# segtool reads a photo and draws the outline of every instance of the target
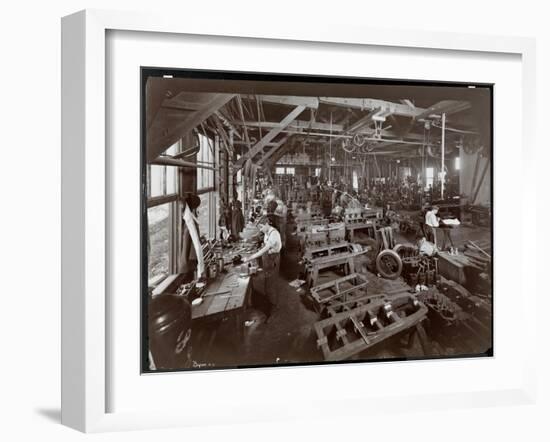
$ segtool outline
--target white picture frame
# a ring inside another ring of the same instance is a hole
[[[520,57],[522,110],[520,118],[522,173],[526,173],[529,162],[533,162],[535,147],[535,43],[533,39],[414,31],[393,32],[379,29],[331,26],[331,31],[318,26],[295,27],[279,23],[276,27],[263,24],[208,21],[189,22],[185,25],[176,17],[137,13],[85,10],[62,19],[62,353],[62,424],[87,432],[209,424],[203,413],[207,406],[198,402],[192,413],[189,409],[160,410],[156,405],[143,405],[138,411],[110,410],[109,393],[114,387],[109,376],[109,367],[112,356],[108,328],[112,320],[108,296],[110,255],[108,245],[112,239],[109,227],[109,161],[106,148],[107,95],[106,70],[106,35],[110,31],[156,33],[174,36],[212,36],[246,40],[270,41],[271,45],[307,42],[330,45],[337,44],[339,48],[368,45],[380,48],[420,49],[479,54],[500,54]],[[406,392],[388,386],[386,395],[377,395],[376,403],[366,400],[369,396],[360,388],[352,395],[336,394],[325,400],[313,396],[307,399],[312,408],[303,407],[298,403],[282,408],[274,398],[272,408],[269,402],[247,402],[245,398],[230,396],[235,408],[244,412],[242,422],[269,419],[297,418],[323,414],[322,405],[337,400],[339,413],[364,414],[405,410],[409,407],[431,409],[508,404],[533,404],[536,396],[536,322],[531,318],[524,325],[525,344],[517,354],[519,361],[507,383],[485,389],[480,387],[458,391],[435,390],[422,394],[413,390]],[[525,258],[535,252],[533,241],[520,241],[519,258],[522,278],[517,282],[522,292],[513,301],[519,304],[518,315],[523,318],[538,301],[535,280],[526,276],[529,269]],[[214,383],[221,375],[232,382],[243,382],[244,372],[250,385],[261,385],[270,377],[303,380],[303,368],[274,369],[241,372],[236,370],[206,374]],[[522,207],[536,207],[536,194],[523,187],[518,190]],[[425,370],[460,370],[461,364],[432,365],[438,362],[413,362]],[[346,376],[359,377],[367,365],[345,366]],[[520,211],[519,233],[523,238],[527,217],[526,211]],[[507,324],[495,317],[495,331],[498,346],[498,332],[506,330]],[[411,370],[412,365],[385,365],[387,371]],[[507,292],[504,282],[495,273],[495,291]],[[205,374],[155,375],[157,379],[189,375],[196,381]],[[501,250],[497,236],[495,247],[495,268],[502,265],[498,255]],[[510,297],[501,296],[495,301],[505,307]],[[345,367],[323,368],[325,376]],[[224,413],[213,413],[209,418],[224,421]],[[495,166],[497,181],[500,167],[505,168],[497,159]],[[376,364],[368,364],[368,370],[377,371]],[[498,106],[494,118],[500,118]],[[497,346],[495,360],[500,360]],[[502,351],[501,361],[507,361]],[[497,83],[495,93],[500,94]]]

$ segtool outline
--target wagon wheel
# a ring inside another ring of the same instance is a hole
[[[376,266],[377,270],[384,278],[391,279],[396,279],[401,273],[403,266],[402,261],[400,257],[395,251],[387,249],[382,251],[376,258]]]

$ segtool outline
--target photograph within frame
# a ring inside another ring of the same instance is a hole
[[[493,356],[492,254],[493,148],[493,85],[150,68],[141,68],[141,196],[142,372],[149,372],[483,356]]]

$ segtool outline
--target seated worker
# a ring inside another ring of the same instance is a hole
[[[417,244],[419,251],[420,255],[426,256],[430,257],[436,255],[437,251],[437,247],[432,243],[428,241],[425,237],[421,237],[418,241]]]
[[[438,206],[433,206],[431,210],[427,211],[425,217],[426,235],[427,239],[432,241],[437,248],[437,243],[436,230],[439,226],[439,219],[437,215],[439,209]]]
[[[153,297],[149,300],[148,311],[148,334],[149,356],[149,369],[154,370],[166,370],[187,368],[191,367],[191,346],[189,342],[191,335],[191,307],[189,303],[184,297],[172,294],[162,294]]]
[[[252,255],[243,259],[245,263],[261,257],[261,262],[263,271],[263,275],[259,275],[263,280],[260,288],[263,292],[266,304],[266,322],[268,322],[277,308],[277,294],[276,283],[280,265],[280,253],[282,246],[280,233],[273,227],[273,222],[271,218],[267,216],[263,216],[258,222],[258,227],[264,235],[262,248]]]

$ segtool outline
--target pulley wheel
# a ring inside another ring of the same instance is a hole
[[[400,276],[403,266],[402,261],[400,257],[396,252],[392,250],[386,249],[379,253],[376,259],[376,267],[379,274],[388,279],[395,279]]]

